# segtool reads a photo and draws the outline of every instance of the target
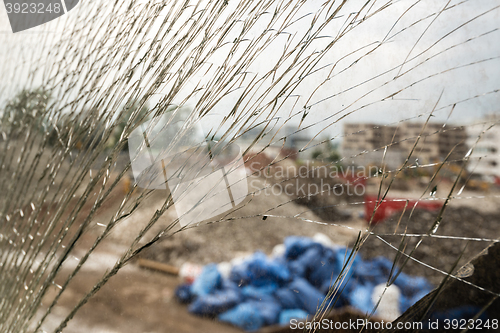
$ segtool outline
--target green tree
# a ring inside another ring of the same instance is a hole
[[[8,101],[3,111],[1,123],[3,129],[9,131],[10,136],[15,136],[19,135],[23,127],[27,127],[36,128],[41,131],[44,127],[43,124],[47,121],[48,107],[51,96],[49,92],[41,87],[34,90],[25,89],[20,92],[12,99]]]
[[[341,159],[341,155],[338,150],[338,145],[334,145],[329,139],[325,144],[323,148],[315,150],[312,154],[312,158],[315,160],[320,160],[327,161],[332,163],[336,163]]]

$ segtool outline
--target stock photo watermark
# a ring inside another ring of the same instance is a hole
[[[324,319],[320,321],[307,321],[295,319],[291,319],[289,326],[291,330],[318,330],[320,329],[327,330],[394,330],[392,329],[408,331],[419,330],[435,330],[439,331],[448,330],[465,330],[469,329],[476,330],[497,330],[500,326],[498,319],[488,319],[484,320],[480,319],[428,319],[427,321],[403,322],[401,321],[393,322],[381,320],[382,321],[371,321],[359,318],[355,320],[350,319],[347,321],[336,321],[329,319]]]
[[[15,33],[29,29],[46,23],[60,17],[76,7],[79,1],[80,0],[4,0],[4,4],[10,23],[13,33]]]
[[[220,144],[216,141],[207,140],[208,129],[204,129],[201,121],[190,121],[187,113],[180,108],[179,110],[166,113],[142,124],[132,132],[128,139],[129,151],[132,169],[136,183],[140,188],[165,190],[171,194],[176,212],[181,226],[200,222],[229,210],[242,202],[248,193],[247,177],[241,150],[237,144]]]
[[[367,319],[360,319],[362,318],[354,320],[350,319],[347,321],[336,321],[328,319],[324,319],[320,321],[303,321],[291,318],[289,327],[293,330],[316,330],[320,329],[327,330],[361,330],[365,329],[376,330],[392,329],[394,328],[400,330],[421,330],[424,326],[422,322],[403,322],[393,323],[389,321],[370,321]]]
[[[361,196],[365,194],[366,190],[366,180],[372,175],[377,175],[380,169],[375,166],[368,167],[351,165],[346,166],[338,165],[316,166],[307,161],[304,165],[299,166],[297,169],[280,166],[282,165],[273,166],[272,171],[268,169],[259,169],[259,164],[255,162],[250,163],[250,169],[254,171],[249,182],[251,191],[256,196],[262,195],[267,196],[276,195],[282,195],[302,197],[313,196],[322,194],[340,196]],[[262,187],[260,179],[265,178],[267,186]],[[271,179],[281,180],[273,183]]]
[[[181,226],[200,222],[225,212],[235,207],[247,197],[250,188],[253,195],[274,196],[283,195],[301,197],[309,197],[318,195],[351,196],[363,196],[366,191],[366,179],[371,175],[378,175],[379,169],[375,167],[331,165],[325,166],[312,165],[308,162],[294,168],[289,168],[279,165],[272,166],[272,173],[269,168],[260,169],[257,162],[244,162],[241,148],[235,143],[228,144],[209,139],[210,128],[205,128],[200,119],[196,120],[191,119],[191,111],[187,108],[177,107],[138,126],[127,138],[133,176],[138,187],[145,189],[165,190],[171,196]],[[262,179],[266,180],[262,187]],[[270,181],[279,179],[284,181]]]

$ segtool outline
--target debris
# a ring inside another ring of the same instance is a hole
[[[474,328],[498,330],[498,315],[500,311],[500,301],[496,295],[500,290],[500,271],[494,263],[498,263],[500,259],[500,243],[494,243],[469,262],[459,271],[469,271],[463,279],[464,281],[449,279],[440,290],[434,290],[408,309],[402,316],[398,318],[397,322],[410,322],[423,317],[431,310],[430,316],[424,320],[424,324],[434,323],[432,330],[445,330],[445,322],[471,322],[475,324]],[[472,273],[470,266],[475,267]]]
[[[448,273],[455,264],[457,260],[461,255],[457,268],[465,264],[485,248],[500,238],[500,231],[498,227],[500,220],[498,213],[490,213],[465,207],[447,207],[435,237],[425,237],[440,212],[434,212],[416,209],[412,214],[409,209],[402,217],[397,213],[374,227],[373,232],[385,241],[397,248],[401,245],[403,234],[412,235],[405,238],[406,248],[405,253],[409,254],[413,250],[415,245],[422,241],[417,248],[410,256],[415,259],[431,267]],[[396,250],[374,236],[370,236],[360,249],[360,253],[367,259],[382,256],[394,260],[396,256]],[[438,285],[446,275],[436,270],[429,268],[410,258],[403,267],[404,274],[419,275],[424,277],[434,285]],[[401,266],[406,257],[402,255],[398,264]],[[470,239],[479,239],[471,242]],[[419,237],[414,235],[424,235]]]
[[[210,294],[221,286],[222,282],[222,278],[215,264],[209,264],[203,268],[202,272],[194,282],[191,289],[193,294],[199,297]]]
[[[378,301],[378,295],[381,283],[384,289],[389,278],[393,263],[386,258],[380,257],[365,261],[358,255],[346,263],[352,249],[335,246],[326,246],[310,238],[291,236],[284,240],[285,250],[276,250],[274,256],[268,258],[263,252],[257,252],[245,259],[233,261],[229,277],[224,277],[218,270],[219,265],[213,264],[206,265],[201,274],[194,282],[192,286],[181,285],[176,293],[181,302],[188,302],[195,297],[189,308],[190,312],[200,315],[218,316],[219,320],[230,323],[248,331],[256,330],[262,327],[281,323],[292,318],[303,318],[308,315],[312,316],[323,306],[325,308],[351,306],[364,313],[370,313]],[[425,279],[400,273],[392,288],[388,289],[385,295],[388,299],[379,305],[380,313],[386,319],[400,313],[430,291],[432,287]],[[340,282],[342,293],[337,293],[327,300],[327,295],[332,285],[346,266],[348,272]],[[315,237],[325,244],[332,244],[325,235]]]
[[[193,283],[196,278],[201,274],[203,267],[200,265],[189,262],[186,262],[181,265],[179,272],[179,275],[183,282],[186,283]]]
[[[308,317],[308,313],[302,310],[298,309],[293,309],[295,310],[284,310],[280,313],[279,324],[282,325],[289,325],[292,319],[304,320]]]
[[[160,271],[168,274],[175,275],[179,275],[179,268],[178,268],[174,266],[158,262],[152,260],[144,259],[141,258],[137,260],[137,262],[140,267],[147,268]]]
[[[378,197],[374,195],[365,195],[365,213],[364,215],[367,222],[373,223],[377,223],[381,222],[390,216],[396,213],[405,211],[411,211],[415,205],[419,209],[430,211],[437,211],[442,207],[443,203],[439,201],[422,201],[402,199],[392,198],[386,198],[383,200],[378,199]],[[375,207],[377,207],[376,211],[374,213]]]
[[[391,285],[387,287],[386,284],[378,284],[374,289],[372,295],[372,303],[379,304],[375,313],[378,317],[386,321],[390,321],[391,322],[398,318],[401,314],[399,307],[400,302],[401,292],[396,285]]]

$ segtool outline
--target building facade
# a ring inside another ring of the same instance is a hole
[[[500,177],[500,118],[498,117],[490,116],[485,118],[483,122],[468,127],[468,146],[473,148],[467,167],[468,171],[471,173],[487,176]]]
[[[408,122],[402,122],[396,126],[380,125],[369,123],[349,123],[344,125],[344,135],[342,147],[343,156],[352,158],[355,163],[360,165],[377,164],[385,164],[391,167],[400,166],[411,153],[410,163],[414,163],[418,158],[418,163],[423,164],[439,162],[447,160],[453,163],[461,163],[467,151],[467,133],[464,127],[451,126],[440,123],[428,123]]]

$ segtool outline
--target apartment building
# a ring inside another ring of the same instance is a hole
[[[348,123],[344,125],[344,134],[342,152],[344,156],[351,157],[356,164],[364,165],[373,164],[381,164],[383,158],[385,164],[391,167],[396,167],[402,164],[413,148],[411,163],[417,159],[420,164],[449,160],[459,164],[467,152],[467,135],[465,127],[445,126],[441,123],[427,123],[424,127],[424,123],[414,122],[403,122],[396,126],[388,125],[379,125],[371,123]]]
[[[474,148],[470,156],[470,160],[467,166],[468,172],[486,176],[500,177],[500,117],[489,116],[477,124],[473,124],[468,127],[468,146]],[[494,127],[490,125],[495,124]]]

